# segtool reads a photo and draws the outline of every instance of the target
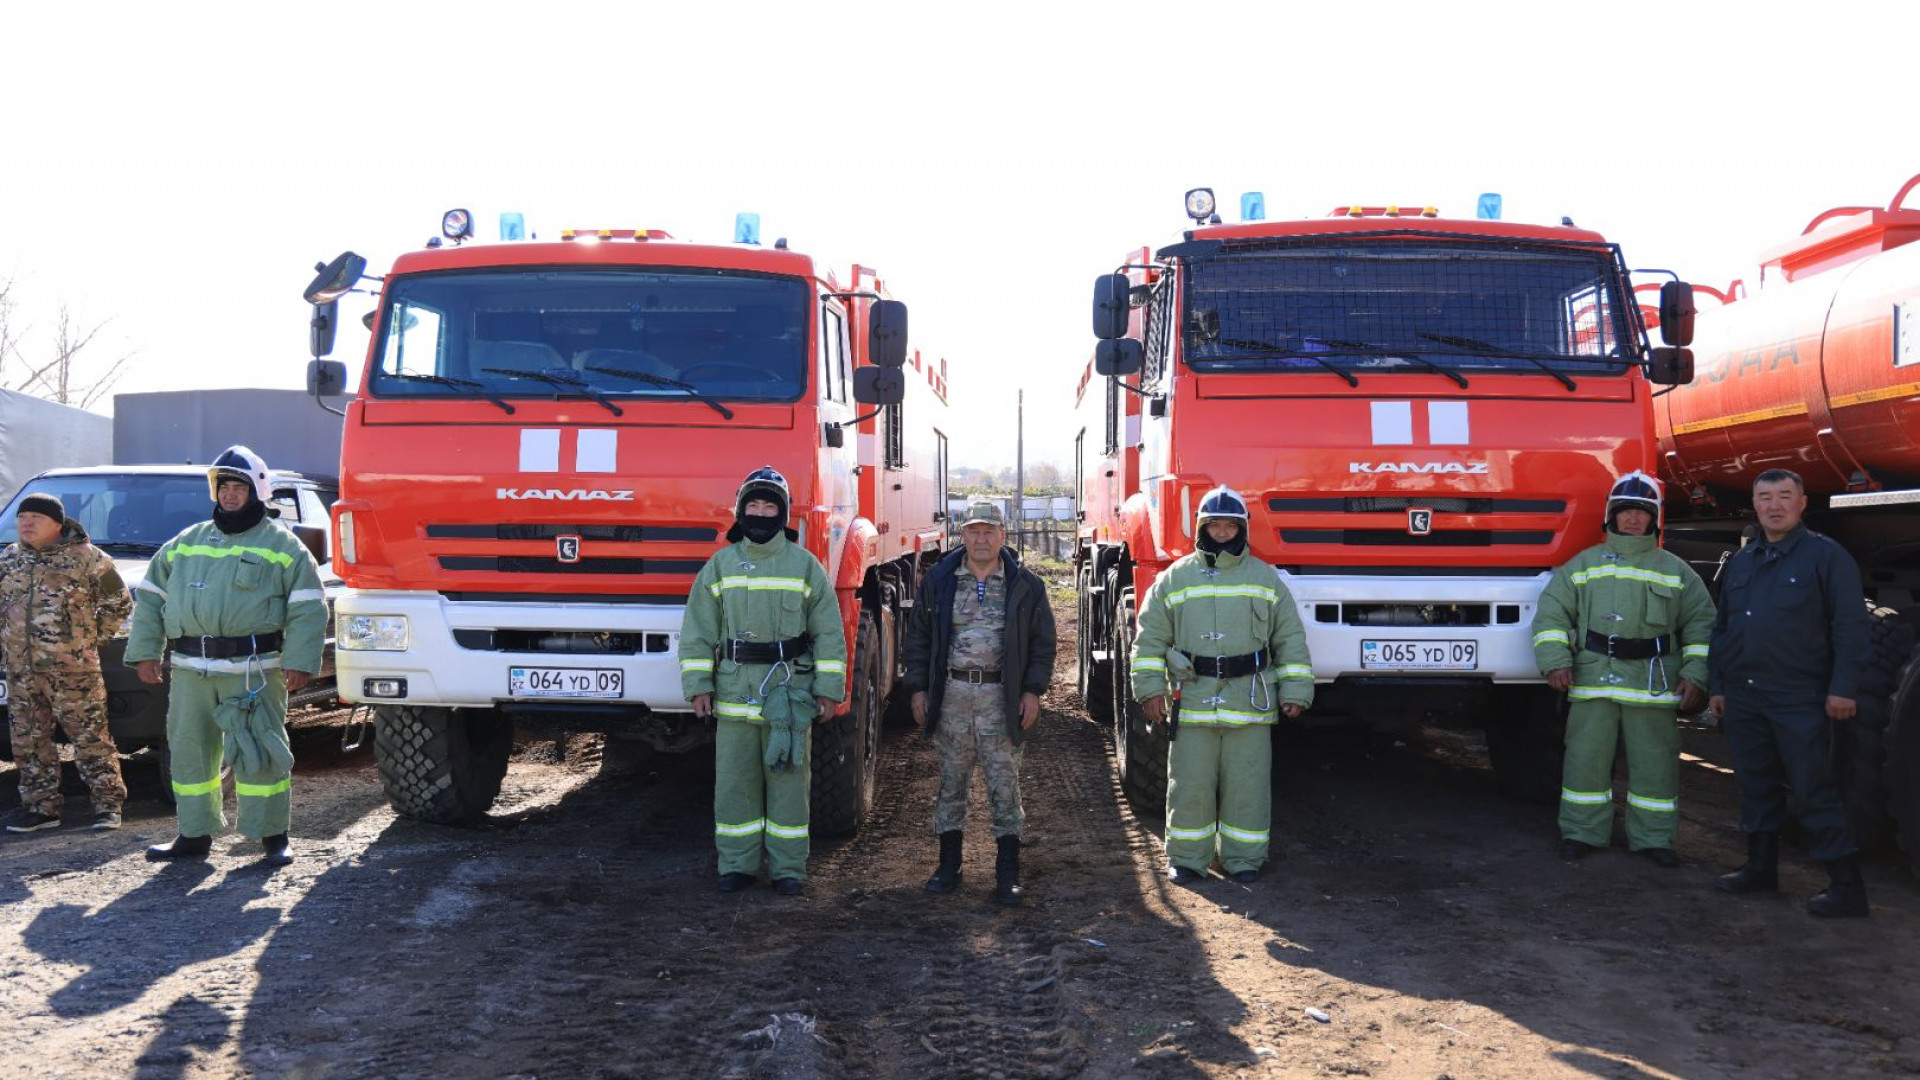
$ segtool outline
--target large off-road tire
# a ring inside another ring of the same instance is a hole
[[[1911,650],[1889,703],[1888,723],[1883,734],[1885,763],[1882,775],[1889,809],[1900,846],[1904,851],[1914,873],[1920,876],[1920,647]]]
[[[1870,624],[1869,651],[1862,664],[1855,719],[1833,724],[1833,769],[1857,844],[1866,854],[1885,851],[1893,839],[1895,824],[1890,812],[1887,740],[1892,717],[1892,700],[1914,647],[1915,631],[1894,610],[1867,602]]]
[[[812,743],[810,803],[811,831],[824,836],[854,835],[874,805],[879,736],[882,724],[882,711],[878,696],[877,662],[879,641],[877,625],[871,613],[862,611],[856,635],[852,681],[850,689],[851,707],[846,715],[816,724]]]
[[[1559,801],[1565,751],[1566,714],[1561,696],[1545,685],[1497,686],[1484,724],[1489,758],[1499,788],[1510,798],[1534,804],[1551,804]]]
[[[1130,663],[1135,637],[1135,602],[1130,591],[1122,594],[1114,613],[1110,690],[1113,703],[1115,760],[1126,792],[1142,812],[1157,816],[1165,810],[1169,746],[1167,725],[1149,725],[1141,706],[1133,698],[1130,676]]]
[[[400,705],[377,707],[374,753],[381,782],[391,806],[402,816],[437,824],[467,823],[483,815],[498,795],[512,748],[512,722],[494,709],[457,709]]]
[[[1090,716],[1097,725],[1112,724],[1113,683],[1109,664],[1096,661],[1093,656],[1101,642],[1092,591],[1091,566],[1082,569],[1076,580],[1077,606],[1077,689]]]

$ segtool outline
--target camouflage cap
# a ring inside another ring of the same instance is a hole
[[[988,501],[977,501],[969,504],[961,527],[977,523],[987,523],[1005,528],[1005,513],[998,504]]]

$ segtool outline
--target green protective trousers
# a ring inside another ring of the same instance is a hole
[[[1270,842],[1272,725],[1262,724],[1239,726],[1183,725],[1169,750],[1166,839],[1169,863],[1203,873],[1217,854],[1226,873],[1259,869],[1266,861]]]
[[[1677,829],[1680,737],[1672,707],[1642,708],[1605,700],[1573,702],[1568,716],[1559,825],[1563,837],[1603,848],[1610,844],[1613,818],[1613,777],[1616,745],[1624,736],[1628,767],[1627,832],[1630,851],[1673,847]]]
[[[715,840],[719,858],[719,873],[757,875],[764,859],[771,879],[805,879],[810,843],[811,728],[795,734],[800,751],[791,770],[778,772],[766,766],[765,757],[770,731],[768,724],[722,718],[716,724]]]
[[[223,760],[223,733],[214,720],[215,705],[222,699],[243,694],[266,679],[257,704],[283,732],[288,700],[282,673],[277,667],[249,675],[239,673],[204,675],[180,665],[171,666],[167,734],[171,758],[171,785],[175,796],[179,835],[186,837],[211,836],[225,826],[220,774]],[[253,839],[288,833],[290,824],[290,770],[245,775],[236,767],[234,775],[239,833]]]

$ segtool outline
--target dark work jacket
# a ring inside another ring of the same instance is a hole
[[[1004,637],[1001,685],[1007,706],[1007,730],[1016,746],[1024,736],[1018,722],[1020,696],[1027,691],[1042,696],[1050,684],[1056,649],[1055,623],[1042,580],[1024,567],[1013,549],[1002,548],[1002,566],[1007,585],[1007,624]],[[958,571],[967,554],[963,548],[942,558],[926,575],[926,584],[911,610],[904,644],[905,682],[909,691],[925,691],[929,694],[927,728],[928,735],[937,727],[946,684]]]
[[[1710,654],[1710,693],[1717,695],[1759,695],[1766,699],[1811,702],[1830,696],[1857,698],[1870,632],[1860,574],[1855,560],[1838,543],[1801,525],[1777,542],[1756,541],[1735,552],[1726,563]]]

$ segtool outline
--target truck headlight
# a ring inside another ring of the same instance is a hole
[[[336,648],[342,650],[379,651],[405,651],[409,645],[409,627],[407,617],[396,615],[344,615],[338,617],[336,623]]]

